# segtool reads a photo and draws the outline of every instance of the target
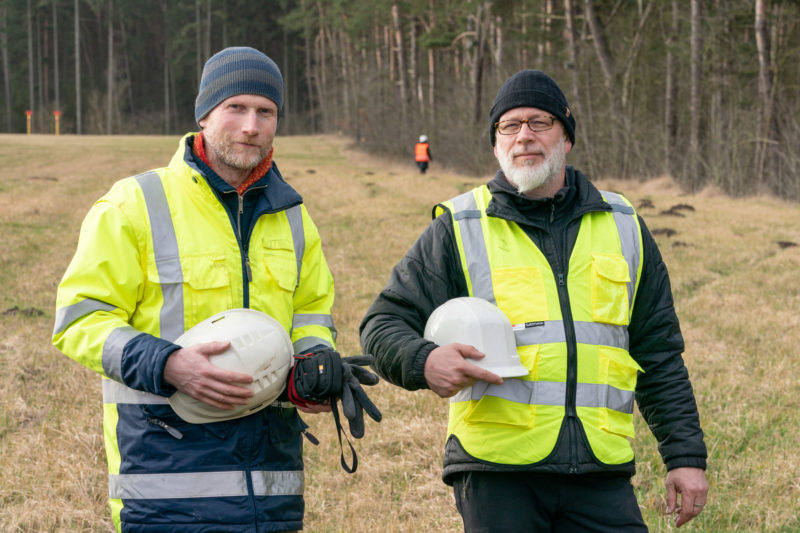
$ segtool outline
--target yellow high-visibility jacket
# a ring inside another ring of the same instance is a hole
[[[118,181],[90,210],[82,225],[77,250],[58,288],[53,344],[70,357],[103,377],[105,443],[109,467],[109,498],[116,527],[138,532],[169,525],[170,531],[224,525],[226,531],[253,531],[253,524],[271,524],[281,530],[302,528],[303,488],[301,430],[305,427],[291,404],[277,404],[244,418],[210,424],[187,424],[177,417],[166,399],[176,390],[163,380],[163,368],[178,336],[202,320],[225,309],[248,307],[269,314],[289,331],[296,353],[319,344],[333,346],[335,335],[331,313],[334,298],[332,277],[324,257],[318,231],[296,192],[282,179],[276,165],[244,194],[258,196],[251,228],[238,228],[192,156],[192,133],[184,137],[168,166]]]

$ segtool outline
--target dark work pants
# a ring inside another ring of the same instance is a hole
[[[428,162],[418,162],[416,163],[420,171],[420,173],[425,173],[428,167]]]
[[[465,533],[505,533],[538,532],[565,533],[576,532],[618,533],[623,532],[648,532],[628,477],[606,477],[586,475],[560,475],[517,472],[509,473],[475,471],[458,474],[454,478],[454,491],[457,508],[462,517]]]

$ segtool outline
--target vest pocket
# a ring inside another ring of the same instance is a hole
[[[642,369],[626,351],[610,347],[598,346],[599,368],[599,383],[604,383],[614,388],[632,395],[636,385],[638,374]],[[624,412],[614,409],[609,406],[600,409],[599,424],[601,429],[607,432],[634,438],[633,414],[632,410],[633,404],[631,403],[631,412]]]
[[[470,400],[464,420],[469,425],[485,424],[502,425],[528,429],[534,427],[535,413],[535,406],[515,402],[492,396],[484,396],[476,401]]]
[[[592,257],[591,295],[592,321],[620,325],[627,325],[629,308],[627,283],[631,280],[627,261],[620,255],[605,254],[594,252]]]

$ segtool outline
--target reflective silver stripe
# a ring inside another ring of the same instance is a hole
[[[628,414],[633,414],[634,396],[634,392],[619,389],[610,385],[604,384],[597,384],[579,383],[577,387],[576,396],[576,407],[602,407]]]
[[[121,381],[121,360],[124,348],[128,341],[129,341],[141,333],[130,326],[124,326],[115,329],[109,334],[103,346],[101,362],[106,375],[113,379]]]
[[[183,280],[178,245],[169,207],[160,177],[156,172],[152,171],[135,176],[143,192],[149,216],[153,243],[153,250],[163,298],[163,302],[159,317],[160,323],[160,337],[170,341],[177,339],[184,331]]]
[[[227,471],[221,472],[173,473],[149,474],[109,474],[109,496],[113,499],[180,499],[203,498],[240,497],[248,496],[246,471]],[[251,477],[255,496],[299,496],[303,494],[304,486],[303,471],[253,471]]]
[[[312,325],[317,325],[329,328],[330,329],[335,329],[333,320],[330,314],[297,313],[296,313],[293,316],[292,329]]]
[[[338,333],[332,318],[330,314],[297,313],[296,313],[293,315],[292,330],[293,331],[298,328],[306,326],[311,326],[315,325],[325,327],[329,329],[333,340],[336,340]],[[330,345],[330,341],[322,341],[326,345]]]
[[[109,474],[109,496],[113,499],[153,499],[225,497],[248,496],[245,470],[221,472],[179,473],[149,474]]]
[[[627,285],[629,300],[629,310],[633,308],[640,256],[639,228],[635,219],[636,215],[632,207],[626,204],[618,194],[606,191],[600,191],[612,208],[612,212],[617,228],[620,240],[622,253],[629,266],[630,280]]]
[[[609,346],[619,348],[627,351],[629,346],[629,337],[627,327],[601,323],[575,321],[574,325],[577,343],[594,345]]]
[[[471,400],[478,400],[484,396],[492,396],[523,404],[559,406],[565,405],[566,391],[566,383],[561,382],[529,381],[517,379],[506,379],[502,385],[496,385],[481,381],[476,382],[472,387]]]
[[[286,215],[290,226],[293,242],[296,259],[297,269],[297,278],[296,287],[298,287],[300,282],[300,276],[305,247],[305,240],[301,206],[297,205],[286,210]]]
[[[119,382],[108,379],[102,379],[103,403],[108,404],[168,404],[168,398],[150,393],[133,389]]]
[[[302,353],[309,350],[314,347],[319,345],[323,345],[328,347],[332,347],[331,343],[327,340],[320,337],[308,336],[309,337],[304,337],[293,343],[293,349],[296,354]]]
[[[468,400],[478,401],[485,396],[491,396],[518,403],[533,405],[564,406],[566,402],[566,383],[560,382],[529,381],[511,378],[507,378],[501,386],[481,381],[476,382],[472,387],[464,389],[450,399],[451,403],[462,402]],[[582,383],[578,383],[576,394],[576,407],[606,408],[629,414],[633,413],[634,392],[622,390],[609,385]]]
[[[65,307],[59,308],[56,312],[53,335],[60,333],[75,321],[87,315],[97,311],[109,311],[115,309],[115,306],[109,304],[98,300],[89,298]]]
[[[561,343],[566,342],[566,335],[563,321],[560,320],[544,321],[541,325],[525,327],[524,329],[518,329],[514,330],[516,346],[524,346],[536,344]]]
[[[626,327],[608,324],[575,321],[574,324],[577,343],[607,346],[628,350],[629,340]],[[562,320],[545,321],[540,325],[530,326],[523,329],[516,329],[514,333],[517,346],[524,346],[536,344],[561,343],[566,342],[566,336]]]
[[[252,474],[252,482],[255,496],[302,496],[304,491],[304,479],[302,471],[254,471]]]
[[[467,268],[471,282],[473,295],[495,303],[488,252],[484,238],[481,223],[482,212],[477,207],[473,192],[469,191],[453,199],[454,211],[454,220],[458,225],[461,235],[462,244],[467,263]]]

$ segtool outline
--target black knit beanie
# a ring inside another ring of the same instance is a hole
[[[196,101],[195,118],[198,123],[220,103],[227,98],[241,94],[253,94],[263,96],[271,100],[278,106],[279,114],[282,109],[284,88],[283,80],[280,70],[273,60],[258,50],[247,47],[229,47],[213,55],[205,64]]]
[[[495,146],[495,124],[506,111],[518,107],[535,107],[551,113],[562,123],[571,143],[575,145],[575,120],[569,107],[564,94],[552,78],[538,70],[527,69],[518,72],[512,76],[502,85],[497,94],[490,112],[489,132],[491,144]]]

